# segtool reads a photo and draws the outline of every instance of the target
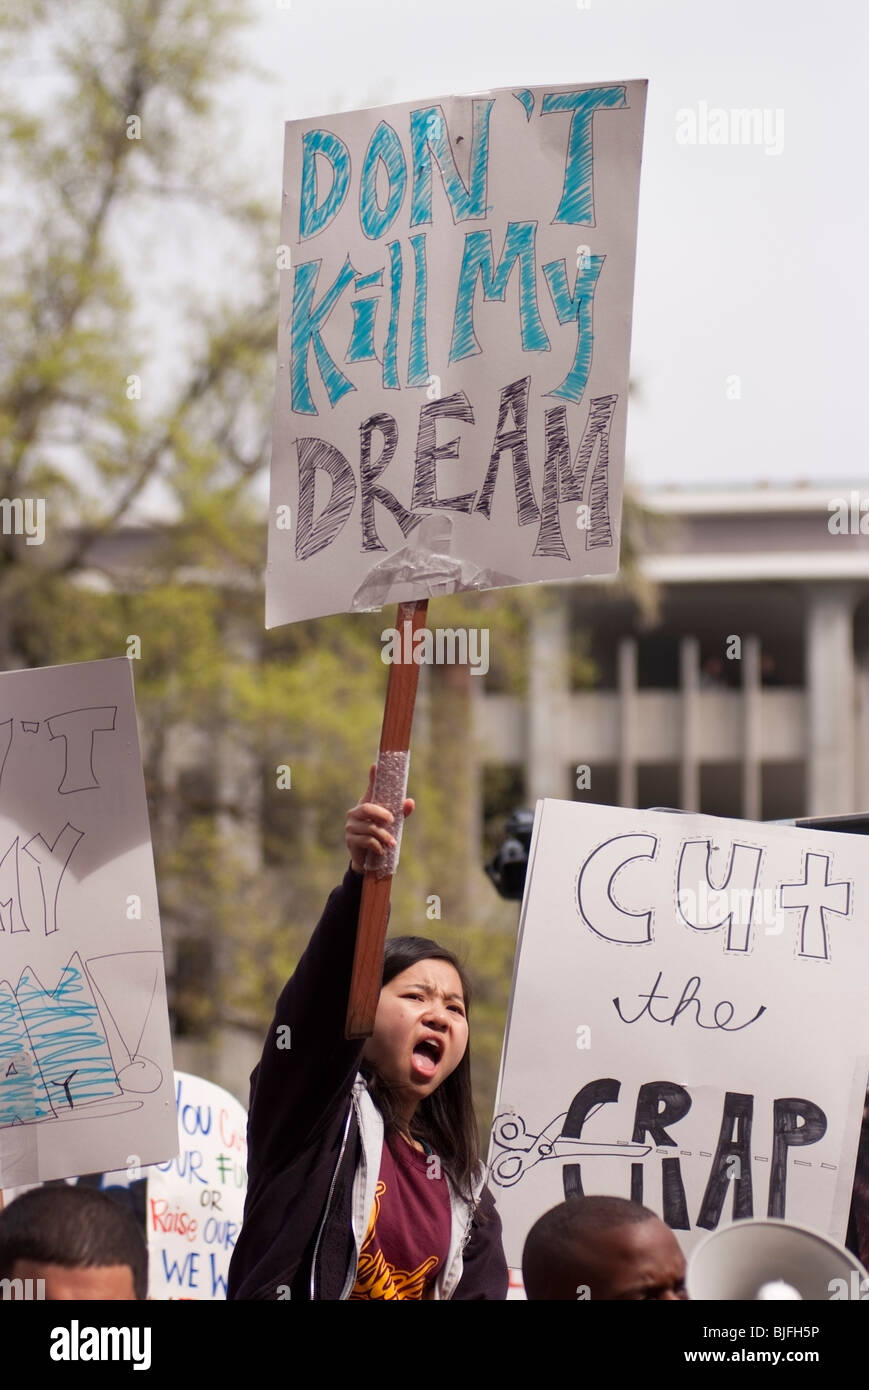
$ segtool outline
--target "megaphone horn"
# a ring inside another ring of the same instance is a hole
[[[687,1286],[691,1300],[726,1301],[747,1301],[796,1298],[804,1300],[869,1299],[869,1273],[848,1250],[812,1229],[779,1219],[739,1220],[709,1235],[693,1252],[688,1263]]]

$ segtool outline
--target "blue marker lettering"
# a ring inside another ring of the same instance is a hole
[[[427,385],[429,376],[428,351],[426,333],[427,296],[427,271],[425,251],[425,233],[419,233],[409,238],[414,257],[414,293],[412,309],[410,342],[408,362],[408,386]]]
[[[303,139],[303,160],[299,220],[299,239],[304,240],[321,232],[338,213],[346,198],[350,179],[350,158],[348,149],[338,136],[328,130],[318,129],[306,133]],[[317,204],[318,183],[316,155],[321,155],[329,161],[332,169],[332,186],[321,204]]]
[[[432,181],[431,158],[433,154],[439,168],[454,220],[458,222],[485,217],[487,210],[486,201],[490,114],[495,99],[473,101],[473,128],[470,156],[469,180],[467,186],[459,174],[440,107],[422,108],[411,113],[411,144],[413,175],[413,185],[410,227],[432,223]]]
[[[591,365],[593,349],[592,317],[595,288],[605,257],[593,255],[583,260],[582,269],[577,271],[572,295],[568,289],[565,259],[546,263],[543,268],[560,325],[577,322],[577,343],[574,361],[566,378],[559,386],[546,394],[576,402],[580,402],[587,383]]]
[[[382,120],[371,137],[362,166],[359,211],[361,228],[365,236],[372,240],[380,238],[388,232],[400,209],[406,189],[407,173],[405,159],[400,140],[394,129]],[[377,174],[381,163],[385,169],[389,183],[389,191],[385,207],[380,207],[377,198]]]
[[[536,222],[508,222],[503,251],[498,267],[494,269],[491,231],[470,232],[466,235],[457,293],[450,356],[450,362],[458,361],[482,351],[475,334],[473,321],[474,299],[478,274],[482,279],[484,300],[504,301],[508,281],[516,259],[520,264],[520,282],[519,291],[521,340],[524,351],[546,351],[549,347],[549,341],[539,313],[536,284]]]
[[[312,307],[321,261],[315,261],[296,266],[291,328],[290,363],[292,409],[299,413],[318,414],[311,394],[307,371],[309,350],[312,345],[330,402],[333,407],[345,394],[356,389],[338,367],[323,344],[321,330],[337,302],[356,274],[348,256],[330,288],[326,291],[316,309]]]
[[[553,222],[594,225],[592,121],[595,111],[602,109],[620,109],[627,105],[624,85],[578,91],[546,94],[543,99],[542,114],[573,111],[566,159],[565,176],[561,199]]]

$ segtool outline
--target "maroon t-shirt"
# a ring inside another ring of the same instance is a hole
[[[384,1142],[380,1170],[371,1217],[359,1258],[356,1281],[350,1299],[423,1299],[442,1268],[448,1254],[452,1221],[448,1186],[438,1158],[415,1150],[397,1134],[390,1134]]]

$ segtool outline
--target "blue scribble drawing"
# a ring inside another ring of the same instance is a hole
[[[54,989],[46,989],[29,966],[22,972],[15,993],[37,1065],[46,1085],[56,1083],[64,1088],[62,1097],[52,1096],[54,1110],[120,1095],[121,1091],[105,1032],[92,990],[79,955],[75,952],[62,970],[60,980]]]
[[[162,1070],[153,1060],[138,1053],[161,978],[162,952],[142,951],[95,958],[91,963],[101,984],[93,986],[78,953],[72,955],[54,989],[46,989],[30,966],[25,967],[14,990],[8,981],[0,981],[0,1127],[69,1118],[71,1111],[85,1117],[100,1102],[114,1102],[128,1094],[142,1094],[157,1090],[162,1081]],[[97,1004],[95,987],[102,1001],[105,1016],[124,1048],[126,1063],[116,1070],[106,1024]],[[109,994],[117,1000],[124,999],[125,1019],[133,1045],[122,1036],[105,997]],[[140,1001],[137,1016],[129,1017],[131,996]]]
[[[15,994],[9,982],[1,981],[0,986],[0,1126],[37,1121],[50,1118],[54,1112],[42,1077],[35,1065],[30,1042]]]

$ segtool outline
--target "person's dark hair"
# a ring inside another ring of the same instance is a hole
[[[571,1197],[545,1213],[532,1226],[525,1240],[522,1259],[523,1280],[527,1297],[532,1300],[545,1298],[548,1290],[564,1271],[570,1276],[575,1269],[578,1251],[590,1234],[618,1227],[657,1219],[655,1212],[637,1203],[620,1197],[600,1195]]]
[[[33,1189],[16,1198],[0,1212],[0,1278],[12,1278],[15,1262],[20,1259],[72,1268],[127,1266],[131,1269],[136,1298],[143,1301],[147,1295],[147,1250],[144,1238],[131,1212],[109,1196],[92,1188],[63,1183]]]
[[[474,1174],[480,1160],[478,1127],[473,1109],[469,1043],[459,1064],[450,1076],[420,1102],[410,1128],[413,1137],[429,1145],[464,1195],[470,1199]],[[430,939],[413,936],[401,936],[388,939],[385,946],[382,985],[386,985],[397,975],[424,960],[442,960],[453,966],[460,978],[467,1017],[470,1009],[471,995],[470,983],[463,967],[454,953]],[[366,1076],[371,1094],[382,1114],[387,1131],[398,1129],[393,1092],[375,1070],[363,1063],[362,1069]]]

